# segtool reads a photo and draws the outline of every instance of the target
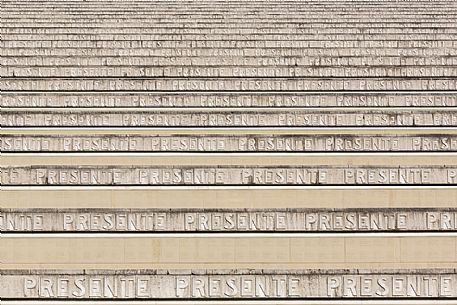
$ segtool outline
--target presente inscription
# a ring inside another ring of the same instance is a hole
[[[33,66],[10,66],[0,68],[0,73],[6,77],[117,77],[211,77],[327,77],[418,77],[422,78],[427,77],[453,77],[457,76],[457,68],[444,66],[440,67],[431,66],[379,67],[306,67],[298,68],[285,66],[265,67],[259,67],[255,66],[243,67],[230,66],[226,67],[186,66],[157,67],[153,66],[149,67],[119,66],[105,67],[100,65],[84,67],[72,66],[51,67]]]
[[[457,90],[457,79],[453,78],[363,78],[277,78],[273,79],[267,78],[224,78],[219,78],[129,78],[99,78],[95,79],[71,78],[30,79],[26,78],[4,78],[0,86],[0,90],[5,91],[191,91],[214,91],[218,92],[231,91],[323,91],[361,90],[366,91],[377,90],[381,91],[440,90]]]
[[[122,231],[135,232],[273,232],[373,232],[396,231],[457,231],[457,209],[386,209],[229,209],[174,209],[170,210],[156,209],[30,209],[23,210],[17,209],[0,209],[0,228],[3,233],[14,232],[114,232]]]
[[[193,270],[189,271],[169,270],[108,271],[104,270],[66,271],[33,271],[29,274],[16,270],[3,270],[0,281],[0,290],[2,298],[29,299],[137,299],[205,299],[218,298],[222,299],[289,298],[344,298],[353,299],[376,298],[448,298],[457,296],[457,276],[454,269],[444,270],[438,269],[392,270],[290,270],[286,271],[266,270]]]
[[[11,93],[3,92],[1,102],[3,107],[21,108],[34,107],[167,107],[453,107],[457,106],[457,95],[450,93],[435,93],[431,92],[425,93],[404,93],[398,92],[394,94],[390,93],[347,93],[349,92],[319,94],[305,93],[255,93],[248,94],[244,93],[189,93],[184,94],[172,93],[163,93],[159,94],[139,92],[133,95],[120,93],[66,93],[62,92],[34,93]]]
[[[133,167],[125,166],[60,166],[2,167],[1,183],[6,186],[11,185],[116,185],[453,185],[457,184],[457,166],[447,165],[449,166],[401,166],[397,167],[381,166],[266,166],[140,166]]]
[[[337,112],[333,110],[274,110],[266,111],[241,110],[232,111],[226,110],[200,111],[196,110],[178,111],[174,110],[168,111],[154,111],[150,110],[136,111],[92,111],[82,110],[60,111],[44,111],[34,110],[30,111],[6,110],[2,112],[1,125],[8,127],[37,127],[41,126],[74,127],[170,127],[267,127],[271,126],[286,127],[416,127],[420,126],[457,127],[457,110],[407,110],[387,109],[385,110],[346,110]]]
[[[345,134],[311,135],[264,135],[260,134],[242,135],[218,135],[210,134],[188,135],[158,135],[152,134],[147,136],[131,134],[123,135],[58,135],[11,135],[5,134],[0,136],[0,146],[2,152],[325,152],[371,152],[390,151],[394,152],[407,151],[457,151],[457,135],[381,135],[361,134],[357,135]]]

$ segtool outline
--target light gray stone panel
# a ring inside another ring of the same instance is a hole
[[[0,138],[0,147],[2,152],[402,152],[457,152],[457,135],[382,135],[362,134],[356,135],[340,134],[318,135],[261,135],[257,134],[239,135],[219,135],[209,134],[187,135],[169,135],[151,134],[147,136],[131,134],[123,135],[112,135],[108,134],[100,135],[27,135],[2,134]]]
[[[19,167],[2,167],[2,185],[28,185],[32,186],[45,185],[110,185],[114,186],[131,185],[262,185],[379,185],[457,185],[457,167],[452,165],[446,166],[378,166],[278,166],[273,167],[259,166],[138,166],[134,167],[124,166],[41,166]]]
[[[259,93],[193,93],[189,92],[185,94],[173,93],[137,93],[133,95],[125,93],[69,93],[59,92],[37,93],[14,93],[2,92],[1,107],[18,108],[51,107],[87,108],[96,107],[122,107],[126,108],[139,107],[214,107],[222,108],[227,107],[326,107],[457,107],[457,94],[450,93],[430,92],[404,93],[399,92],[393,93],[376,93],[364,92],[352,93],[346,92],[317,94],[313,93],[269,93],[265,94]]]
[[[58,209],[33,209],[0,209],[0,228],[2,233],[19,232],[25,233],[32,232],[185,232],[201,232],[205,233],[218,232],[230,232],[234,233],[251,232],[353,232],[357,233],[370,232],[417,232],[430,231],[457,232],[457,209],[429,209],[425,208],[409,209],[302,209],[199,209],[192,208],[186,209]]]
[[[84,67],[72,66],[58,67],[14,66],[5,66],[0,69],[0,73],[6,77],[114,77],[215,77],[327,77],[440,77],[457,77],[457,67],[451,66],[431,66],[379,67],[364,67],[360,66],[346,67],[320,67],[304,66],[299,68],[287,65],[275,66],[236,66],[234,63],[233,66],[219,67],[195,66],[191,65],[187,66],[177,66],[157,67],[152,65],[144,67],[138,66],[113,66],[109,67],[101,66],[88,66]]]
[[[365,40],[353,41],[349,40],[345,41],[338,40],[330,41],[325,40],[315,41],[306,41],[302,40],[296,41],[224,41],[220,40],[206,41],[156,41],[152,40],[146,41],[136,41],[132,40],[128,41],[122,40],[117,41],[109,40],[70,40],[66,41],[60,40],[35,40],[31,41],[7,40],[2,41],[3,46],[9,48],[14,47],[25,48],[71,48],[138,48],[211,48],[431,48],[457,48],[457,41],[447,40],[417,40],[413,41],[407,40],[403,41],[389,40]]]
[[[425,57],[413,56],[303,56],[231,56],[225,55],[213,56],[111,56],[52,56],[3,56],[1,60],[2,66],[27,67],[64,67],[79,66],[88,68],[92,66],[97,67],[104,66],[115,67],[122,66],[126,67],[137,66],[148,68],[154,67],[172,70],[182,66],[187,67],[191,66],[200,67],[210,66],[221,69],[225,67],[230,68],[254,67],[275,68],[287,67],[305,70],[320,67],[330,67],[336,69],[341,67],[358,68],[395,67],[402,66],[410,69],[414,67],[435,66],[457,66],[457,57],[447,56],[429,56]]]
[[[406,56],[414,58],[420,58],[450,56],[457,56],[457,48],[311,48],[290,48],[286,49],[280,48],[182,48],[156,48],[152,49],[140,48],[122,49],[124,48],[106,48],[102,49],[92,48],[22,48],[2,48],[4,56],[92,56],[146,56],[169,57],[197,57],[224,56],[228,57],[253,56],[260,57],[258,56],[270,57],[274,56],[321,57],[339,57],[343,56],[364,57],[371,57],[380,56],[391,57]]]
[[[120,79],[114,78],[110,79],[102,78],[95,79],[61,78],[42,79],[14,78],[3,78],[0,89],[6,91],[192,91],[212,91],[216,92],[233,91],[317,91],[326,92],[346,90],[379,91],[408,91],[425,90],[436,91],[457,90],[457,79],[453,78],[367,78],[277,78],[273,79],[265,78],[195,78],[191,79],[181,78],[140,78]]]
[[[405,27],[384,27],[386,28],[366,27],[361,28],[355,27],[346,27],[344,28],[331,26],[327,28],[317,27],[308,28],[304,27],[295,27],[291,26],[286,28],[270,27],[243,28],[217,27],[211,28],[207,27],[199,28],[192,27],[186,28],[171,28],[156,26],[146,27],[142,24],[136,27],[109,27],[103,26],[91,27],[85,26],[60,28],[52,27],[31,28],[15,27],[9,26],[4,28],[4,33],[8,35],[23,34],[69,34],[139,34],[192,34],[196,35],[207,34],[239,34],[237,35],[246,34],[350,34],[403,34],[407,33],[414,34],[419,34],[449,33],[453,34],[457,33],[457,28],[453,27],[438,27],[433,29],[429,28],[411,27],[404,23]]]
[[[155,110],[129,111],[131,110],[101,111],[78,110],[64,111],[36,110],[23,111],[13,110],[4,111],[1,120],[1,125],[7,127],[121,127],[269,127],[273,126],[284,127],[415,127],[457,127],[457,110],[399,110],[395,109],[375,110],[347,110],[343,111],[327,110],[216,110],[209,111]]]
[[[297,299],[370,299],[374,298],[379,299],[447,299],[457,297],[456,285],[457,277],[455,269],[378,270],[315,270],[309,269],[295,270],[201,270],[121,270],[117,271],[105,270],[1,270],[0,293],[4,299],[162,299],[274,299],[282,298]]]

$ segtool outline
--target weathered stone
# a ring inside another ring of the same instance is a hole
[[[457,232],[457,209],[430,209],[424,208],[410,209],[296,209],[199,209],[193,208],[181,209],[70,209],[0,209],[0,229],[2,233],[15,232],[168,232],[233,232],[237,233],[248,232],[360,232],[436,231]]]
[[[259,166],[121,166],[46,166],[2,167],[2,185],[28,185],[32,186],[41,185],[110,185],[114,186],[129,185],[316,185],[449,185],[457,185],[457,166],[348,166],[277,166],[273,167]]]
[[[365,134],[356,135],[344,134],[310,135],[266,135],[260,134],[238,135],[219,135],[209,134],[187,135],[168,135],[152,134],[147,136],[134,134],[118,135],[103,134],[99,135],[25,135],[3,134],[0,138],[0,147],[2,152],[401,152],[453,152],[457,151],[457,135],[428,135],[424,134],[404,135],[393,135],[387,134],[381,135]]]
[[[267,92],[276,91],[319,91],[323,92],[347,90],[378,91],[400,91],[423,90],[432,91],[457,90],[457,79],[453,78],[350,78],[277,78],[273,79],[265,78],[196,78],[192,79],[180,78],[110,78],[86,79],[70,78],[64,79],[52,78],[48,79],[10,78],[5,77],[0,85],[1,91],[191,91],[263,91]]]
[[[162,68],[170,70],[177,69],[182,66],[189,68],[194,67],[202,69],[208,65],[221,70],[226,69],[261,67],[269,67],[273,70],[288,67],[302,73],[313,68],[331,68],[337,70],[341,67],[373,69],[382,67],[389,68],[399,68],[403,67],[411,69],[420,67],[424,70],[442,66],[457,66],[457,57],[441,56],[437,57],[431,56],[424,57],[412,56],[338,56],[270,56],[266,57],[260,56],[188,56],[103,56],[74,56],[70,57],[64,56],[19,56],[3,56],[1,62],[3,67],[27,67],[31,68],[38,67],[69,67],[73,66],[82,67],[131,67],[138,66],[143,68],[156,69]],[[356,77],[358,75],[348,75]]]
[[[62,40],[32,40],[26,41],[12,40],[2,40],[3,47],[34,48],[190,48],[194,47],[201,48],[298,48],[431,48],[457,48],[457,41],[447,40],[406,40],[402,41],[392,40],[361,40],[357,41],[353,40],[315,41],[307,41],[303,40],[295,41],[245,41],[241,40],[237,41],[224,41],[220,40],[204,41],[156,41],[152,40],[144,41],[136,41],[132,40],[128,41],[121,40],[117,41],[109,40],[70,40],[66,41]]]
[[[216,77],[423,77],[457,77],[457,68],[452,67],[420,66],[392,67],[370,67],[366,68],[361,66],[347,67],[299,67],[280,66],[228,67],[184,66],[156,67],[154,66],[140,67],[131,65],[106,67],[104,66],[68,67],[38,67],[25,65],[20,67],[10,66],[1,68],[1,74],[7,77],[111,77]]]
[[[457,298],[456,283],[457,285],[456,269],[377,270],[376,270],[254,270],[124,270],[120,271],[102,270],[1,270],[0,293],[3,299],[156,299],[273,299],[283,298],[298,299],[320,298],[369,299],[373,298],[386,299],[398,299],[402,298],[421,299],[425,298],[436,299]]]
[[[455,238],[444,232],[457,232],[457,210],[453,201],[457,179],[457,166],[452,154],[336,156],[274,156],[265,152],[457,152],[457,136],[449,128],[457,127],[457,111],[448,107],[457,107],[457,54],[456,1],[400,0],[252,1],[244,0],[154,1],[2,0],[1,106],[21,109],[2,109],[1,152],[7,152],[1,169],[2,205],[0,212],[0,228],[7,236],[1,242],[0,261],[14,270],[0,269],[0,296],[2,301],[97,300],[175,301],[180,300],[310,300],[346,299],[361,303],[371,299],[437,302],[457,298],[457,270],[432,267],[456,267]],[[113,154],[91,156],[40,154],[46,152],[256,152],[260,154],[206,159],[205,155],[124,156]],[[167,234],[112,234],[108,237],[80,234],[97,232],[171,232]],[[254,132],[206,129],[204,133],[191,127],[251,127]],[[248,235],[187,234],[202,232],[263,232],[266,237]],[[143,128],[120,131],[110,127],[180,127],[172,130]],[[401,127],[449,127],[410,133]],[[279,127],[334,127],[335,131],[295,128],[289,132]],[[202,268],[193,270],[137,269],[149,266],[164,268]],[[409,232],[405,234],[354,234],[363,232]],[[269,235],[273,232],[308,233],[312,234]],[[382,126],[378,134],[362,129]],[[101,268],[113,270],[74,270],[69,268]],[[58,238],[47,234],[76,232]],[[244,107],[273,107],[277,109],[238,109]],[[375,269],[413,266],[419,269]],[[277,107],[307,107],[312,109],[281,109]],[[352,107],[375,107],[379,109],[346,109]],[[358,132],[339,128],[362,127]],[[265,127],[278,128],[266,135]],[[363,269],[317,269],[358,267]],[[34,127],[56,127],[34,131]],[[174,110],[158,107],[182,107]],[[71,130],[60,127],[84,127]],[[38,109],[52,107],[70,109]]]
[[[93,93],[89,92],[71,93],[58,92],[36,93],[14,93],[2,92],[1,107],[15,108],[58,107],[90,108],[95,107],[122,107],[126,108],[137,107],[261,107],[392,107],[457,107],[457,95],[450,93],[429,92],[425,93],[403,93],[399,92],[393,93],[350,92],[316,94],[310,93],[270,93],[266,94],[258,93],[200,93],[188,92],[184,94],[174,93],[137,93],[133,95],[124,93]]]
[[[457,127],[457,110],[399,110],[395,109],[375,110],[347,110],[343,111],[327,110],[235,110],[215,110],[211,111],[203,110],[164,110],[158,111],[154,110],[130,111],[132,110],[100,111],[77,110],[65,111],[35,110],[31,109],[26,111],[10,110],[4,111],[1,120],[1,125],[7,127],[32,127],[41,126],[74,127],[165,127],[169,126],[180,127],[204,126],[209,127],[270,127],[274,126],[305,127],[381,127],[385,126],[394,127]]]
[[[311,48],[290,48],[286,49],[278,48],[191,48],[156,48],[152,49],[142,48],[133,48],[129,49],[117,48],[105,48],[101,49],[95,48],[27,48],[4,48],[3,51],[4,56],[13,56],[17,57],[24,56],[130,56],[189,57],[234,56],[262,56],[266,57],[277,56],[292,56],[329,57],[352,56],[356,57],[369,56],[384,56],[388,57],[409,56],[412,58],[418,58],[419,64],[421,59],[429,57],[457,56],[457,48]]]

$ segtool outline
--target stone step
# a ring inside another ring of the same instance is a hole
[[[126,78],[39,78],[35,79],[27,78],[10,78],[4,77],[0,87],[1,92],[16,91],[58,91],[62,92],[69,91],[130,91],[134,92],[157,91],[194,91],[223,92],[231,91],[244,92],[259,91],[263,92],[286,91],[293,92],[316,91],[322,92],[343,91],[420,91],[444,91],[457,90],[457,78],[427,78],[423,79],[417,78],[357,78],[351,77],[335,78],[228,78]]]
[[[307,233],[340,232],[356,233],[379,232],[457,232],[457,209],[435,209],[431,208],[419,209],[296,209],[286,209],[282,208],[270,209],[222,209],[194,208],[190,207],[186,209],[98,209],[94,208],[90,209],[81,208],[77,209],[60,208],[48,209],[0,209],[0,228],[3,233],[58,233],[101,233],[105,232],[156,233],[221,233],[252,233],[256,232],[269,233],[277,231],[284,233]]]
[[[8,67],[45,67],[49,66],[57,68],[61,66],[68,68],[77,66],[72,68],[94,66],[98,67],[105,66],[143,67],[151,69],[165,67],[173,68],[183,66],[201,66],[199,67],[211,66],[216,68],[227,66],[235,68],[241,68],[245,66],[258,67],[270,67],[271,69],[288,67],[293,68],[324,67],[332,68],[349,67],[380,67],[411,68],[425,66],[457,66],[457,56],[428,56],[424,57],[414,56],[286,56],[190,56],[142,56],[51,56],[3,56],[0,60],[1,66]]]
[[[404,77],[419,78],[442,77],[457,77],[457,70],[456,66],[426,66],[416,65],[403,67],[387,66],[368,66],[327,67],[303,66],[298,68],[286,66],[272,65],[268,67],[264,66],[237,66],[237,65],[218,67],[198,66],[136,66],[131,65],[106,67],[93,65],[77,67],[69,66],[34,66],[25,65],[21,66],[4,66],[0,69],[0,73],[5,77],[19,77],[42,78],[65,77],[122,77],[127,78],[136,77],[211,77],[215,78],[222,77],[276,77],[301,78],[308,77],[312,78],[321,77],[332,77],[336,78],[347,77],[364,77],[368,78],[379,77]],[[457,56],[454,61],[457,63]]]
[[[210,134],[206,133],[186,134],[167,134],[153,133],[149,131],[149,135],[131,133],[118,135],[109,133],[94,135],[90,129],[78,134],[71,135],[53,134],[37,134],[29,135],[4,133],[0,135],[1,152],[6,153],[35,152],[127,152],[131,153],[140,152],[232,152],[236,153],[253,152],[271,153],[276,152],[457,152],[457,135],[451,132],[444,135],[416,134],[409,135],[385,133],[375,134],[363,134],[362,130],[357,131],[356,134],[314,134],[308,135],[286,134],[257,134],[250,132],[244,135],[235,133],[225,134]]]
[[[361,59],[369,60],[375,58],[399,58],[400,60],[404,58],[418,58],[414,64],[421,64],[420,60],[427,61],[427,58],[435,58],[452,57],[457,56],[457,48],[376,48],[319,48],[315,47],[311,48],[238,48],[231,47],[227,48],[157,48],[153,49],[141,48],[89,48],[85,47],[63,48],[27,48],[23,47],[9,48],[2,48],[2,59],[7,60],[11,58],[16,58],[19,60],[26,58],[53,58],[65,56],[94,58],[99,57],[142,57],[144,56],[158,58],[166,57],[190,58],[195,59],[203,57],[210,58],[215,57],[224,58],[230,58],[234,57],[243,58],[249,57],[264,58],[290,57],[305,58],[315,58],[315,64],[319,63],[320,59],[343,58],[348,57],[357,60]]]
[[[70,34],[68,35],[98,34],[111,34],[115,35],[130,34],[157,34],[170,35],[172,34],[201,35],[205,34],[210,35],[223,34],[238,35],[247,34],[251,35],[258,34],[302,34],[303,36],[321,34],[415,34],[419,35],[424,34],[443,34],[441,33],[453,34],[457,33],[457,28],[449,26],[436,28],[428,27],[414,27],[410,26],[406,27],[373,28],[365,27],[361,28],[356,26],[350,27],[349,26],[337,28],[313,27],[298,27],[280,28],[276,27],[252,28],[235,28],[225,27],[213,28],[203,27],[183,28],[177,27],[173,28],[153,27],[131,27],[123,28],[99,27],[95,28],[83,27],[62,28],[58,27],[8,27],[3,29],[3,35],[34,34],[46,35]]]
[[[28,186],[32,187],[41,186],[109,186],[113,187],[128,186],[229,186],[279,186],[356,186],[365,187],[369,186],[392,185],[431,186],[436,185],[457,186],[457,165],[448,163],[443,166],[422,165],[406,166],[360,166],[352,165],[340,166],[318,165],[309,166],[279,165],[272,166],[250,165],[239,166],[227,165],[185,166],[181,165],[165,166],[123,166],[119,165],[103,166],[59,166],[55,165],[39,166],[2,166],[2,186]]]
[[[455,28],[455,23],[450,20],[440,18],[439,20],[428,18],[414,20],[413,24],[411,20],[382,20],[373,16],[373,22],[366,19],[348,21],[347,18],[336,19],[322,18],[318,19],[312,18],[308,18],[300,21],[296,20],[290,20],[286,21],[281,19],[277,20],[263,20],[256,18],[251,18],[245,21],[227,20],[226,22],[216,19],[206,22],[193,19],[191,23],[182,19],[180,23],[160,19],[159,21],[150,20],[146,18],[140,19],[134,17],[122,19],[122,28],[119,22],[114,19],[93,19],[89,26],[86,18],[68,20],[55,18],[50,22],[45,20],[32,18],[9,18],[7,16],[3,17],[9,22],[4,24],[3,29],[11,28],[15,29],[28,28],[41,28],[45,29],[52,28],[65,27],[70,29],[77,28],[107,28],[111,29],[126,28],[162,28],[166,29],[183,28],[207,28],[242,29],[255,27],[260,29],[265,28],[290,29],[291,28],[303,29],[312,28],[326,28],[329,24],[334,28],[342,29],[345,28],[367,28],[371,29],[404,27],[413,28]]]
[[[85,40],[90,41],[119,40],[127,42],[130,41],[192,41],[225,41],[232,42],[249,40],[256,41],[274,41],[279,42],[286,41],[303,42],[312,41],[325,41],[329,40],[346,41],[372,40],[377,41],[402,40],[441,41],[448,41],[455,42],[457,34],[453,33],[421,34],[417,33],[411,34],[406,33],[392,34],[382,34],[373,33],[369,34],[275,34],[216,34],[212,35],[206,34],[25,34],[3,35],[2,41],[52,41],[56,40],[61,41],[76,41]]]
[[[400,128],[411,127],[457,127],[457,110],[441,109],[394,109],[390,108],[380,109],[349,110],[343,109],[336,111],[332,109],[311,109],[307,110],[297,109],[292,110],[258,109],[233,109],[221,110],[217,109],[193,110],[185,109],[165,110],[145,109],[140,111],[134,110],[109,110],[105,109],[92,110],[44,110],[40,109],[4,110],[1,123],[3,127],[151,127],[249,127],[253,128],[268,127],[392,127]]]
[[[193,48],[265,48],[292,48],[296,49],[309,48],[407,48],[457,48],[457,41],[447,40],[421,40],[407,41],[385,40],[371,40],[361,41],[353,40],[337,41],[315,40],[283,41],[265,40],[233,41],[221,40],[203,41],[176,41],[168,40],[155,41],[151,40],[137,41],[132,40],[128,41],[96,40],[69,40],[65,41],[49,40],[40,41],[34,40],[24,41],[12,40],[8,41],[4,40],[0,44],[5,48],[124,48],[128,49],[133,48]]]
[[[227,16],[225,21],[221,16],[215,16],[205,15],[199,16],[191,15],[187,18],[184,17],[162,18],[155,16],[135,14],[131,16],[123,14],[112,15],[110,14],[88,14],[84,16],[78,15],[73,16],[68,14],[62,16],[46,15],[46,20],[39,14],[35,15],[9,14],[5,20],[23,24],[23,22],[30,23],[37,25],[43,24],[48,25],[54,25],[54,22],[85,22],[90,21],[95,23],[114,22],[125,22],[137,24],[145,21],[148,25],[153,17],[158,20],[152,24],[171,24],[184,26],[187,25],[212,24],[212,23],[221,25],[240,24],[246,25],[245,20],[249,18],[248,24],[274,24],[272,25],[298,24],[304,26],[311,24],[338,24],[347,23],[357,25],[362,24],[362,25],[374,23],[383,24],[401,24],[408,25],[412,23],[427,24],[450,24],[455,25],[455,14],[450,15],[446,14],[435,14],[386,16],[379,18],[378,15],[356,17],[360,15],[341,16],[325,15],[317,16],[313,12],[312,16],[296,16],[289,14],[283,16],[278,14],[262,17],[258,15],[237,15],[231,17]],[[338,21],[334,20],[338,17]]]
[[[289,108],[314,107],[457,107],[457,94],[450,92],[428,92],[424,91],[403,93],[396,92],[343,92],[333,93],[329,92],[323,93],[312,92],[308,93],[292,93],[282,92],[262,93],[258,92],[246,93],[226,93],[216,92],[212,93],[198,92],[149,93],[137,92],[133,94],[122,92],[101,92],[97,93],[81,92],[66,93],[62,92],[31,93],[13,92],[2,92],[1,107],[6,108],[25,108],[48,107],[57,108],[61,107],[78,108],[115,107],[129,108],[136,107],[184,107],[188,108],[211,107],[223,108],[240,107],[285,107]]]

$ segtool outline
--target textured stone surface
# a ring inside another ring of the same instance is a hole
[[[419,134],[409,135],[368,134],[364,135],[333,134],[323,135],[268,135],[264,134],[234,135],[219,135],[209,134],[187,135],[137,135],[133,134],[121,135],[102,134],[98,135],[70,135],[66,136],[54,135],[22,135],[2,134],[0,138],[0,145],[3,152],[383,152],[452,152],[457,151],[457,135],[423,135]]]
[[[145,0],[119,1],[95,0],[3,0],[2,5],[2,56],[0,60],[2,183],[0,195],[0,298],[19,301],[56,300],[64,304],[73,299],[100,300],[132,299],[144,301],[218,300],[324,301],[348,299],[359,303],[374,299],[394,304],[421,301],[439,304],[446,300],[457,300],[457,238],[449,232],[457,232],[457,169],[456,165],[457,89],[457,2],[442,0],[365,1],[325,0],[286,1],[204,0],[193,1]]]
[[[58,298],[73,299],[95,299],[99,298],[116,299],[193,299],[210,298],[233,299],[282,298],[339,298],[352,299],[385,298],[391,299],[404,298],[452,298],[457,296],[454,288],[457,281],[456,269],[418,269],[416,270],[285,270],[153,270],[122,271],[100,270],[58,270],[36,271],[6,270],[2,271],[0,290],[3,298],[34,299],[54,299]]]
[[[457,78],[441,78],[437,77],[431,78],[359,78],[355,77],[333,78],[329,77],[325,78],[233,78],[132,78],[47,78],[32,79],[26,78],[12,78],[4,77],[0,87],[1,91],[49,91],[53,92],[60,91],[144,91],[207,91],[211,92],[230,91],[248,92],[255,91],[273,92],[278,91],[300,92],[305,91],[319,91],[319,92],[348,90],[376,91],[438,91],[457,90]]]
[[[242,166],[119,166],[33,166],[29,167],[2,167],[2,185],[98,185],[240,185],[379,185],[457,185],[457,167],[439,166],[401,166],[397,167],[387,166],[378,167],[373,166]]]
[[[388,231],[457,231],[457,209],[200,209],[190,208],[188,209],[38,209],[6,209],[0,210],[0,229],[4,232],[121,232],[127,231],[134,232],[273,232],[365,232]]]
[[[4,111],[1,122],[4,127],[276,127],[410,127],[457,127],[457,111],[447,110],[407,110],[387,109],[385,110],[346,110],[337,112],[333,110],[248,110],[241,111],[225,110],[200,111],[196,110],[176,111],[155,110],[131,111],[96,111],[80,110],[62,111],[36,110],[22,111],[12,110]]]
[[[211,107],[346,107],[448,107],[457,106],[457,96],[451,93],[429,92],[401,93],[381,93],[348,92],[320,94],[306,93],[252,93],[248,94],[242,93],[237,94],[216,92],[212,93],[196,93],[192,92],[182,93],[137,93],[133,95],[120,92],[102,93],[81,92],[77,93],[54,92],[40,93],[13,93],[3,92],[1,102],[3,106],[12,108],[55,107],[80,107],[84,108],[101,107]]]

